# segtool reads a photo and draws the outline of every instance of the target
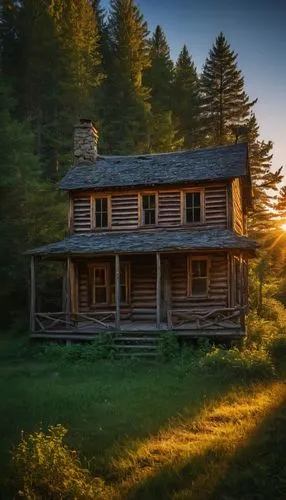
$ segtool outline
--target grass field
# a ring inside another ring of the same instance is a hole
[[[1,433],[0,454],[1,494],[4,499],[13,498],[8,483],[10,475],[10,450],[19,442],[21,431],[32,432],[42,427],[45,431],[48,425],[62,423],[68,430],[67,443],[77,450],[82,460],[94,474],[103,478],[107,485],[113,486],[115,499],[185,499],[200,500],[211,499],[232,500],[281,499],[286,497],[286,469],[284,461],[286,442],[286,385],[282,375],[265,381],[253,382],[200,372],[186,370],[176,362],[164,363],[129,361],[98,361],[94,363],[73,363],[69,364],[21,355],[18,343],[5,340],[0,341],[0,387],[1,401],[0,424]]]

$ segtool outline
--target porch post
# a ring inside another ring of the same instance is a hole
[[[156,254],[156,329],[160,329],[161,308],[161,261],[160,254],[158,251]]]
[[[30,269],[30,328],[31,332],[35,332],[35,317],[36,295],[35,274],[35,258],[32,254],[31,258]]]
[[[115,257],[115,292],[116,312],[116,322],[115,320],[116,325],[116,329],[120,330],[120,258],[118,254],[116,254]]]
[[[66,269],[66,320],[67,324],[70,324],[71,303],[71,271],[72,265],[70,256],[67,256]]]

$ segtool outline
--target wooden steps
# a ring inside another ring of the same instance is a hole
[[[126,334],[126,331],[124,334],[114,337],[113,342],[116,352],[116,356],[119,357],[130,356],[135,357],[139,356],[142,357],[146,356],[150,357],[154,357],[158,355],[158,345],[160,334],[155,333],[150,335],[150,332],[137,334],[138,332],[131,333]]]

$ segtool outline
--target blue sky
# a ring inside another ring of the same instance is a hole
[[[157,24],[161,25],[166,35],[170,46],[172,58],[175,60],[181,48],[185,42],[193,58],[199,72],[217,35],[223,31],[233,50],[238,53],[238,65],[245,78],[246,89],[251,99],[258,98],[255,110],[260,126],[261,139],[272,140],[274,145],[273,169],[284,164],[284,173],[286,177],[286,0],[272,0],[271,2],[263,0],[178,0],[174,1],[166,0],[140,0],[136,2],[148,23],[150,31],[153,31]],[[102,2],[103,7],[108,4],[106,0]]]

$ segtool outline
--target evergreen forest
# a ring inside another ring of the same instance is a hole
[[[2,0],[0,15],[0,232],[1,236],[0,259],[0,303],[2,328],[27,322],[29,276],[27,259],[23,254],[27,249],[62,238],[67,231],[67,196],[58,190],[58,183],[72,164],[73,126],[82,117],[92,119],[99,131],[99,151],[103,154],[137,154],[165,152],[248,141],[255,207],[249,219],[248,234],[259,241],[261,248],[251,270],[251,299],[253,308],[261,309],[263,292],[286,301],[286,232],[281,231],[281,224],[286,221],[286,190],[281,168],[275,171],[272,167],[273,144],[270,139],[261,137],[255,112],[256,98],[246,93],[244,76],[239,68],[239,57],[222,32],[217,35],[200,72],[186,45],[182,47],[176,61],[172,60],[164,27],[158,25],[152,34],[137,4],[134,0],[111,0],[107,12],[103,9],[99,0]]]

